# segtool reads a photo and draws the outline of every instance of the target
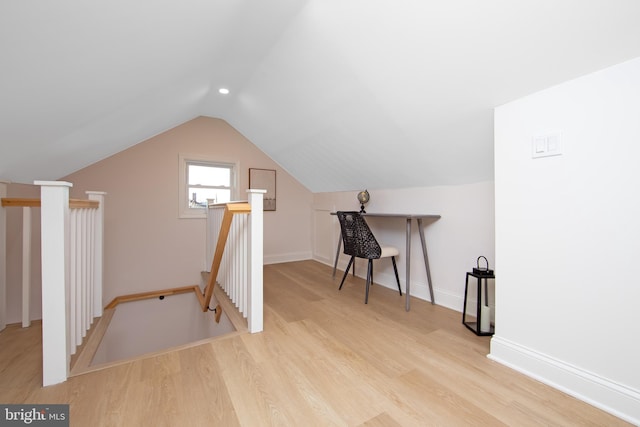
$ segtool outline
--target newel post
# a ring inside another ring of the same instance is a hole
[[[250,268],[248,304],[249,307],[247,319],[249,332],[254,333],[263,331],[263,231],[264,227],[263,222],[263,197],[267,190],[251,189],[247,190],[251,207],[250,222],[250,252],[249,256]]]
[[[6,249],[6,209],[0,204],[0,332],[6,327]],[[7,186],[8,182],[0,181],[0,199],[7,197]]]
[[[94,191],[87,191],[88,198],[99,202],[99,206],[96,213],[94,235],[94,242],[95,258],[93,284],[94,284],[93,297],[93,309],[94,317],[101,317],[103,313],[102,295],[103,297],[103,281],[104,243],[104,205],[106,192]]]
[[[60,181],[35,181],[34,184],[41,186],[41,253],[42,275],[42,322],[43,364],[43,386],[60,383],[67,379],[70,359],[68,351],[69,345],[67,310],[69,275],[69,267],[67,263],[69,251],[68,231],[69,227],[69,190],[71,183]]]

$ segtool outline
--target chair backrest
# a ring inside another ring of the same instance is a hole
[[[381,247],[375,238],[364,218],[356,211],[338,211],[337,216],[340,223],[344,249],[344,253],[351,256],[355,256],[360,258],[373,259],[378,259],[381,255]]]

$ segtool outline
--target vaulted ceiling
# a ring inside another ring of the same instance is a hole
[[[457,184],[493,179],[493,108],[508,101],[640,55],[640,2],[633,0],[207,0],[114,0],[97,2],[81,0],[0,0],[0,179],[28,183],[36,179],[56,179],[200,115],[224,118],[313,192]],[[220,86],[230,89],[228,96],[217,93]]]

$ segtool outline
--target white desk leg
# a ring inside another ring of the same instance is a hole
[[[426,241],[423,228],[422,219],[418,218],[417,220],[418,224],[421,241],[423,254],[427,277],[428,284],[430,293],[431,303],[435,304],[434,294],[433,289],[431,276],[426,245]]]
[[[406,233],[406,251],[405,255],[406,259],[406,288],[405,292],[406,298],[406,311],[410,311],[410,269],[411,247],[411,234],[412,222],[411,218],[407,218]]]

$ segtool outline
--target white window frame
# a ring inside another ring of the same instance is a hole
[[[179,154],[179,197],[178,206],[179,218],[206,218],[206,208],[191,208],[189,205],[189,200],[187,174],[187,165],[193,163],[208,166],[229,168],[231,171],[230,183],[231,187],[231,200],[237,200],[238,184],[238,177],[239,163],[235,163],[225,162],[199,155],[183,154]]]

